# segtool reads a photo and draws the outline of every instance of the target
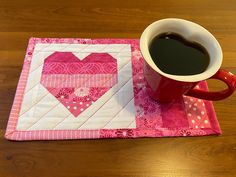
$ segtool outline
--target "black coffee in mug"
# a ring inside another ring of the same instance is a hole
[[[198,74],[204,72],[207,68],[209,64],[210,59],[209,55],[207,51],[204,47],[199,44],[195,42],[191,42],[186,40],[181,36],[175,33],[164,33],[155,37],[151,42],[149,47],[149,51],[153,61],[160,70],[168,74],[177,75],[191,75]]]

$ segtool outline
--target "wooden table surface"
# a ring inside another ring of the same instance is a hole
[[[151,0],[109,0],[76,0],[5,0],[0,0],[0,130],[0,177],[62,177],[89,176],[93,177],[102,176],[124,176],[137,177],[141,176],[180,177],[229,177],[236,176],[236,94],[225,100],[213,103],[223,132],[221,136],[178,138],[158,138],[98,140],[50,141],[18,142],[12,142],[4,139],[4,133],[22,65],[23,60],[29,37],[75,37],[98,38],[139,38],[141,33],[147,25],[156,20],[169,17],[183,18],[201,24],[214,34],[222,46],[224,54],[223,68],[227,69],[236,74],[236,1],[230,0],[226,1],[214,0],[167,0],[163,1]],[[209,84],[212,90],[221,89],[225,84],[211,80]]]

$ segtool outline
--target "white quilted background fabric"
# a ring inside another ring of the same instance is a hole
[[[131,48],[129,44],[52,44],[36,44],[32,59],[29,77],[27,83],[21,108],[20,115],[17,126],[17,130],[77,130],[111,129],[128,128],[136,128],[135,117],[135,109],[133,95],[132,68],[131,61]],[[117,60],[118,68],[118,83],[114,86],[99,99],[87,109],[77,117],[75,117],[52,95],[40,84],[41,74],[45,58],[56,51],[72,52],[80,59],[82,59],[94,52],[99,53],[107,53],[113,56]]]

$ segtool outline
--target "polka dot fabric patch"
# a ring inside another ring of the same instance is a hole
[[[210,122],[208,117],[207,112],[204,101],[200,99],[192,98],[188,97],[184,97],[184,101],[187,115],[189,124],[189,128],[190,127],[194,129],[198,129],[211,128]]]

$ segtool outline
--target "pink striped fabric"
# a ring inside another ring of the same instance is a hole
[[[96,139],[100,137],[99,134],[99,130],[37,130],[35,131],[14,131],[14,133],[8,134],[5,135],[6,138],[10,140],[22,141],[29,140],[53,140],[72,139]]]
[[[59,88],[66,87],[77,87],[75,88],[82,87],[111,87],[115,84],[117,83],[117,75],[115,74],[69,74],[71,75],[65,74],[42,74],[41,81],[42,84],[47,87]]]
[[[15,140],[23,138],[20,136],[18,131],[16,131],[17,121],[19,117],[20,110],[23,98],[23,96],[24,92],[28,77],[31,61],[31,56],[27,55],[26,56],[24,62],[23,68],[21,74],[18,84],[14,100],[13,105],[11,110],[7,127],[7,130],[5,136],[8,140],[9,139]],[[31,51],[34,50],[34,44],[33,40],[30,40],[29,43],[27,50],[27,51]]]

